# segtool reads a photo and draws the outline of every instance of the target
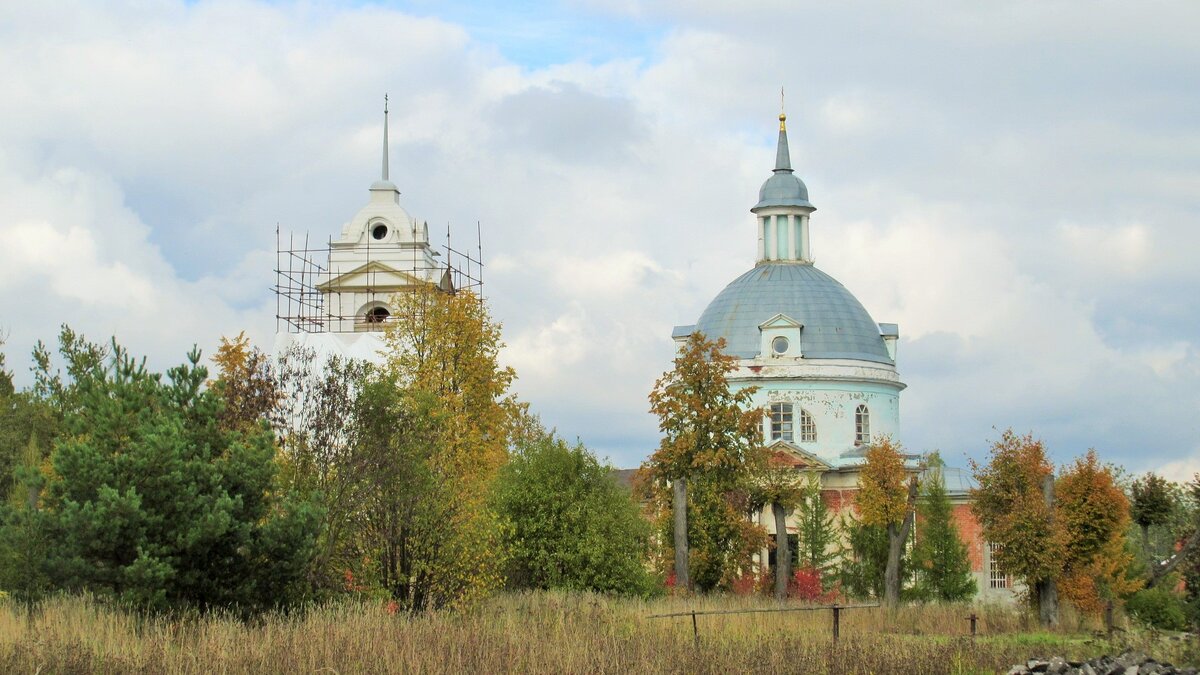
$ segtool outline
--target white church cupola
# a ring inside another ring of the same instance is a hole
[[[793,174],[786,131],[786,114],[781,111],[776,162],[773,174],[761,187],[759,202],[750,210],[757,216],[758,228],[758,249],[757,262],[761,264],[771,262],[793,262],[811,264],[812,258],[809,243],[809,216],[816,209],[808,200],[808,191],[803,182]]]

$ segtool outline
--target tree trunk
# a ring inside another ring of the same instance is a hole
[[[786,600],[788,583],[791,577],[791,555],[786,526],[786,512],[781,504],[773,501],[772,508],[775,517],[776,541],[775,597],[779,600]]]
[[[1037,592],[1040,622],[1043,627],[1050,628],[1058,626],[1059,622],[1058,610],[1059,610],[1056,580],[1052,577],[1035,582],[1035,588]],[[1047,516],[1051,531],[1053,531],[1054,519],[1054,479],[1052,475],[1048,475],[1043,478],[1042,490],[1047,510]]]
[[[909,533],[912,528],[915,517],[915,508],[918,492],[917,478],[913,476],[909,482],[905,516],[901,523],[891,523],[887,525],[888,543],[888,557],[885,571],[884,598],[884,605],[891,609],[897,608],[899,604],[900,592],[900,581],[899,568],[903,550]]]
[[[1172,557],[1160,564],[1152,562],[1150,578],[1147,583],[1148,588],[1153,587],[1169,574],[1195,549],[1200,545],[1200,522],[1198,522],[1195,529],[1182,546]]]
[[[674,540],[676,588],[686,591],[691,591],[688,569],[688,563],[689,555],[687,533],[687,496],[686,479],[678,478],[673,481]]]

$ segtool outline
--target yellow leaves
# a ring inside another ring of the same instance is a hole
[[[658,416],[663,438],[649,463],[663,479],[687,475],[694,470],[708,471],[737,470],[744,465],[760,462],[759,447],[761,440],[761,412],[750,407],[750,399],[756,388],[731,390],[726,376],[736,369],[736,359],[724,353],[724,340],[709,341],[703,334],[697,333],[690,336],[674,362],[674,367],[658,379],[649,397],[651,412]]]
[[[282,395],[277,383],[271,374],[269,357],[253,346],[243,332],[231,339],[222,337],[216,353],[212,358],[217,367],[218,376],[214,384],[218,387],[225,402],[225,407],[219,418],[221,426],[226,429],[250,430],[256,427],[277,405]]]
[[[492,321],[483,302],[469,291],[448,294],[431,287],[422,287],[392,297],[396,312],[385,333],[385,367],[394,373],[402,386],[431,393],[437,401],[444,417],[441,460],[447,468],[469,482],[472,478],[487,482],[506,459],[508,440],[517,427],[523,407],[507,392],[516,375],[512,369],[499,367],[498,354],[502,346],[500,326]]]
[[[880,437],[867,449],[865,463],[860,474],[860,491],[856,499],[865,524],[885,527],[903,522],[907,511],[907,495],[905,483],[906,474],[900,444],[887,437]]]

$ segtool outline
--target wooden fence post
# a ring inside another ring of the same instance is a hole
[[[1111,640],[1114,629],[1114,617],[1113,619],[1114,604],[1111,599],[1107,601],[1105,608],[1104,616],[1106,631],[1108,639]]]
[[[977,616],[974,612],[969,616],[970,626],[970,634],[972,638],[975,638],[977,633]]]
[[[832,616],[833,622],[832,626],[833,630],[833,640],[835,643],[839,640],[840,632],[840,608],[836,603],[832,607]]]
[[[694,646],[697,650],[699,647],[698,628],[696,614],[695,610],[692,610],[691,615],[693,625],[694,639]]]

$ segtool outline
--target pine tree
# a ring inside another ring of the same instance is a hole
[[[967,548],[960,538],[952,518],[952,505],[946,491],[942,471],[938,468],[933,468],[927,473],[917,508],[918,514],[916,543],[913,553],[913,563],[917,577],[917,594],[926,599],[949,602],[969,600],[977,591],[976,583],[971,573]]]
[[[56,588],[89,590],[146,609],[235,607],[245,610],[275,606],[293,598],[313,547],[318,513],[311,504],[281,495],[275,480],[274,447],[270,433],[262,427],[252,430],[224,430],[219,423],[223,402],[216,391],[204,387],[208,371],[199,364],[199,351],[189,354],[188,362],[169,371],[165,381],[114,343],[108,361],[72,371],[68,382],[52,378],[48,390],[63,414],[64,433],[53,450],[48,481],[42,496],[47,575]],[[69,364],[82,362],[76,344],[65,340],[61,348]]]
[[[829,510],[821,495],[819,475],[812,473],[803,488],[796,513],[797,528],[799,537],[799,557],[797,568],[807,568],[818,571],[824,583],[828,578],[834,561],[837,556],[836,551],[832,550],[836,543],[838,534],[833,514]]]

